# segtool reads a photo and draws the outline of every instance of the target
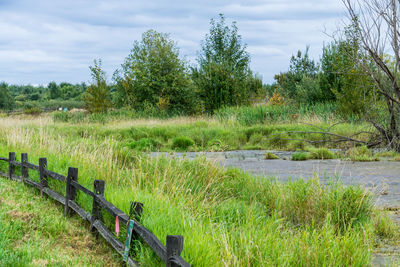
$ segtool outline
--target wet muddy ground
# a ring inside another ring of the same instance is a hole
[[[158,156],[162,154],[169,155],[173,157],[185,157],[191,159],[199,156],[203,156],[226,167],[235,167],[259,176],[269,177],[273,177],[283,182],[298,178],[305,179],[309,179],[313,177],[319,177],[320,181],[327,183],[331,180],[333,181],[340,180],[347,185],[360,185],[373,192],[375,196],[375,204],[379,207],[390,210],[394,221],[400,225],[400,162],[389,161],[367,162],[354,162],[337,159],[329,160],[290,161],[292,152],[270,151],[279,156],[279,159],[273,160],[265,160],[264,156],[267,151],[263,150],[248,150],[246,151],[207,152],[165,153],[153,152],[150,156]],[[394,258],[396,262],[400,262],[400,248],[395,246],[386,246],[381,248],[378,252],[374,254],[373,266],[387,266]]]

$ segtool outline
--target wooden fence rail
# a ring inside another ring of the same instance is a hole
[[[138,221],[143,209],[143,204],[138,202],[131,202],[131,210],[129,215],[126,214],[104,198],[105,180],[94,180],[94,192],[88,189],[78,183],[78,169],[70,167],[66,176],[53,172],[47,169],[47,158],[39,158],[39,166],[29,162],[27,153],[21,153],[21,162],[16,162],[15,152],[9,152],[9,158],[0,157],[0,161],[5,161],[9,163],[8,174],[0,171],[0,175],[9,179],[21,181],[38,189],[43,196],[43,192],[49,197],[59,202],[64,205],[64,212],[65,216],[70,215],[72,210],[85,220],[89,222],[91,231],[97,231],[120,255],[124,257],[124,261],[130,266],[140,266],[135,260],[128,256],[132,236],[136,238],[140,237],[168,267],[191,266],[180,256],[183,249],[184,240],[183,236],[175,235],[168,235],[166,239],[166,246],[150,231],[143,226]],[[118,216],[119,222],[125,225],[130,224],[131,227],[127,228],[127,240],[124,245],[106,226],[103,222],[102,214],[102,210],[106,211],[114,217]],[[93,198],[92,211],[88,212],[77,204],[76,197],[79,191]],[[49,188],[48,177],[65,183],[66,193],[66,197]],[[29,178],[29,169],[39,172],[40,182],[35,182]],[[15,174],[16,167],[21,167],[21,177]],[[130,228],[132,232],[128,232]]]

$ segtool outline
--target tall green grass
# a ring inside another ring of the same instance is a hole
[[[337,117],[336,108],[336,103],[318,103],[320,104],[310,105],[306,104],[292,105],[287,104],[283,105],[266,105],[252,106],[230,107],[226,107],[216,111],[214,117],[220,121],[236,121],[243,125],[265,124],[279,122],[287,122],[296,121],[300,118],[307,118],[314,117],[324,121]]]
[[[304,181],[300,180],[282,184],[270,179],[255,177],[234,169],[224,169],[202,158],[191,161],[183,159],[175,160],[167,157],[151,158],[120,146],[111,137],[98,135],[64,136],[44,127],[20,126],[10,123],[10,126],[0,129],[0,150],[4,153],[11,150],[30,153],[30,161],[37,162],[39,157],[47,156],[49,168],[60,173],[65,173],[68,166],[79,167],[79,182],[91,189],[94,179],[102,179],[106,181],[106,198],[127,213],[130,201],[139,201],[145,204],[141,223],[153,232],[163,243],[167,234],[180,234],[185,236],[185,246],[182,256],[194,266],[346,266],[365,266],[370,264],[372,250],[377,231],[374,223],[371,196],[359,187],[346,187],[339,183],[332,182],[328,187],[317,180]],[[136,258],[145,266],[161,266],[162,264],[150,249],[138,242],[135,247]],[[91,200],[78,195],[78,202],[87,210],[91,210]],[[385,232],[390,237],[391,227],[380,227],[379,232]],[[111,226],[113,222],[110,220],[106,223]]]

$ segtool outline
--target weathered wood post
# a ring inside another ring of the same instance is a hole
[[[70,199],[72,201],[75,201],[76,195],[76,188],[71,185],[71,181],[73,181],[77,182],[78,178],[78,169],[76,168],[69,167],[68,172],[66,183],[66,194],[65,203],[64,216],[66,216],[70,214],[69,203]]]
[[[27,179],[29,175],[28,171],[28,167],[25,165],[28,161],[28,154],[26,153],[21,153],[21,177],[23,181]]]
[[[130,207],[129,217],[130,219],[134,219],[138,221],[140,221],[140,218],[143,211],[143,208],[144,204],[139,202],[131,202]]]
[[[92,214],[92,220],[91,224],[90,231],[94,231],[93,223],[97,220],[103,221],[102,220],[102,211],[101,207],[97,202],[97,198],[100,197],[104,197],[105,183],[105,181],[103,180],[95,180],[94,183],[94,190],[95,196],[93,197]]]
[[[13,178],[15,171],[15,165],[11,162],[15,161],[15,152],[9,152],[9,179],[13,179]]]
[[[47,176],[45,174],[45,169],[47,166],[47,158],[39,158],[39,167],[40,179],[40,183],[42,187],[42,189],[49,186],[48,185]]]
[[[183,251],[184,241],[184,237],[179,235],[168,235],[166,239],[166,252],[167,250],[166,257],[166,267],[178,267],[180,266],[176,264],[170,259],[174,256],[180,256],[181,252]]]

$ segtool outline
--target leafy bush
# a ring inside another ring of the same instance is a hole
[[[66,112],[59,111],[55,112],[54,112],[52,117],[54,122],[68,122],[70,119],[70,113]]]
[[[37,115],[41,113],[43,111],[38,107],[30,107],[32,108],[28,108],[24,110],[25,115],[26,114],[33,115]]]
[[[187,150],[190,146],[194,145],[195,142],[190,138],[185,136],[181,136],[173,139],[172,145],[172,149],[181,150]]]

